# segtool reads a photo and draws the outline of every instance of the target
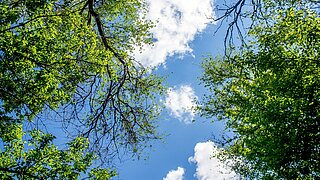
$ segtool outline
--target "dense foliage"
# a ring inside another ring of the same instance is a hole
[[[143,148],[150,139],[156,139],[160,137],[155,130],[155,121],[160,109],[157,103],[156,99],[164,90],[161,84],[162,79],[152,74],[135,60],[131,55],[134,49],[141,47],[144,43],[151,43],[152,37],[148,30],[154,25],[145,19],[146,5],[143,0],[119,0],[115,1],[93,0],[68,0],[64,1],[56,0],[2,0],[0,4],[0,112],[1,142],[17,149],[23,150],[13,141],[4,139],[3,135],[9,133],[10,129],[5,128],[12,126],[25,126],[28,122],[36,124],[40,122],[46,123],[48,119],[63,125],[72,137],[82,137],[88,140],[88,150],[97,154],[104,160],[112,159],[111,155],[117,154],[121,148],[126,148],[125,152],[136,154]],[[48,153],[59,153],[51,143],[51,137],[45,145],[51,146]],[[32,135],[34,142],[47,136]],[[55,169],[49,164],[44,164],[43,168]],[[15,156],[16,163],[20,163],[22,157]],[[6,153],[9,149],[3,148],[0,152]],[[39,152],[46,153],[46,149],[40,149]],[[3,167],[1,169],[8,167],[1,162]],[[43,116],[48,113],[51,118]],[[82,153],[81,149],[76,153]],[[34,173],[34,169],[29,173]]]
[[[1,135],[4,144],[4,150],[0,152],[0,179],[16,179],[14,178],[23,179],[76,179],[85,176],[90,179],[108,179],[115,175],[114,172],[106,169],[94,168],[89,169],[95,157],[90,153],[85,152],[89,142],[82,138],[76,138],[68,144],[69,148],[65,150],[60,150],[52,143],[55,137],[49,134],[45,134],[38,130],[33,130],[26,134],[23,133],[21,125],[14,125],[7,127],[10,131]],[[23,140],[27,138],[29,140]]]
[[[272,24],[261,24],[250,31],[251,41],[247,48],[237,51],[232,51],[230,56],[219,58],[209,58],[203,63],[204,73],[202,80],[210,93],[204,99],[200,107],[203,116],[215,117],[226,122],[227,128],[234,132],[233,136],[225,140],[225,151],[221,154],[220,159],[235,159],[233,169],[245,178],[288,179],[316,179],[320,177],[320,65],[319,57],[320,45],[320,19],[316,13],[309,10],[297,10],[289,7],[287,10],[279,10]]]

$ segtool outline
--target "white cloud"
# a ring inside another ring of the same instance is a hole
[[[171,115],[172,115],[187,124],[191,123],[195,115],[194,110],[195,104],[194,100],[198,98],[195,94],[194,90],[188,85],[183,85],[178,88],[171,88],[168,90],[166,99],[164,104],[170,111]]]
[[[185,172],[185,169],[180,167],[178,167],[177,170],[173,170],[169,171],[169,172],[163,180],[182,180]]]
[[[145,46],[143,52],[140,54],[136,49],[135,56],[143,65],[154,67],[165,62],[166,58],[174,54],[178,54],[182,55],[186,53],[192,53],[192,49],[189,47],[188,43],[192,41],[197,33],[203,32],[210,20],[207,17],[213,17],[213,9],[212,0],[147,0],[149,7],[149,11],[147,15],[148,19],[157,22],[156,27],[151,30],[154,35],[155,41],[154,46]]]
[[[196,163],[197,166],[196,173],[193,175],[199,179],[197,180],[216,180],[235,179],[239,179],[236,175],[234,171],[233,171],[226,165],[220,161],[216,158],[212,157],[212,155],[220,150],[213,142],[209,141],[207,142],[197,143],[194,149],[195,153],[194,156],[189,158],[188,161],[194,163]]]

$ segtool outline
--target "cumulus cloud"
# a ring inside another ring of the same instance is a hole
[[[234,171],[233,171],[226,165],[220,161],[216,158],[212,157],[212,155],[220,150],[213,142],[210,141],[206,142],[197,143],[194,149],[195,154],[187,160],[191,163],[196,163],[197,167],[196,172],[194,175],[199,180],[214,180],[239,179],[236,175]]]
[[[182,180],[185,172],[185,169],[180,167],[178,167],[177,170],[173,170],[169,171],[169,172],[163,180]]]
[[[181,121],[187,124],[191,123],[195,115],[194,110],[195,104],[194,100],[198,98],[195,94],[194,90],[188,85],[183,85],[178,88],[169,88],[166,99],[164,105],[165,103],[166,108],[170,111],[171,115],[177,118]]]
[[[147,45],[143,47],[143,52],[139,54],[138,50],[134,53],[136,57],[143,65],[155,67],[156,66],[164,63],[167,57],[176,54],[182,55],[186,53],[192,53],[192,49],[189,47],[188,43],[192,41],[197,33],[201,32],[205,29],[209,22],[208,17],[213,17],[213,9],[212,0],[147,0],[149,7],[149,11],[147,15],[148,19],[157,22],[156,27],[151,30],[154,36],[154,46],[149,46]]]

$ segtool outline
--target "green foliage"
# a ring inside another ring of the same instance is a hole
[[[65,150],[59,150],[53,143],[55,137],[50,134],[46,134],[38,130],[33,130],[26,134],[23,133],[21,124],[14,127],[9,128],[7,133],[2,136],[8,138],[2,139],[4,148],[0,152],[0,179],[76,179],[80,177],[85,177],[86,175],[92,179],[108,179],[116,175],[114,172],[104,169],[95,168],[90,170],[90,167],[94,158],[93,154],[85,151],[88,145],[88,141],[85,139],[80,137],[76,138],[68,144],[68,148]],[[12,134],[16,134],[13,137]],[[26,138],[29,140],[24,140]]]
[[[320,177],[320,124],[320,66],[319,62],[320,38],[320,19],[316,13],[305,10],[294,10],[289,8],[288,10],[279,11],[274,23],[257,26],[250,33],[252,38],[251,45],[238,52],[233,52],[231,56],[226,58],[209,58],[203,63],[204,73],[202,80],[210,93],[204,99],[199,109],[204,117],[215,117],[226,122],[227,127],[234,131],[234,136],[226,140],[226,152],[220,156],[225,159],[233,158],[238,160],[233,167],[238,173],[247,178],[268,179],[315,179]]]
[[[137,147],[142,146],[150,139],[160,138],[155,129],[155,120],[161,108],[158,104],[156,98],[164,92],[161,78],[151,74],[149,70],[141,66],[131,55],[134,49],[151,42],[152,37],[148,30],[154,25],[145,19],[146,5],[143,0],[96,1],[90,0],[83,1],[71,0],[64,1],[56,0],[20,1],[10,0],[0,1],[0,115],[2,126],[12,123],[30,121],[47,109],[52,110],[59,115],[58,121],[65,123],[74,132],[90,139],[89,145],[91,150],[105,150],[117,152],[119,145],[129,147],[127,151],[136,152]]]
[[[0,137],[5,146],[0,163],[0,169],[4,176],[20,178],[24,175],[32,179],[40,176],[45,179],[49,178],[72,179],[87,171],[93,159],[93,154],[98,155],[100,161],[112,159],[112,155],[122,152],[138,155],[151,139],[156,139],[160,138],[156,131],[156,119],[161,108],[157,103],[157,99],[165,90],[162,84],[162,79],[152,74],[132,57],[132,53],[135,48],[141,48],[143,44],[152,43],[152,36],[148,31],[154,25],[145,18],[146,10],[146,3],[142,0],[122,0],[110,1],[88,0],[81,1],[75,0],[1,0],[0,5]],[[37,121],[46,121],[45,113],[50,114],[55,114],[56,120],[55,124],[62,122],[61,127],[66,127],[72,137],[84,137],[88,142],[84,143],[82,138],[73,140],[69,145],[69,149],[65,151],[60,150],[52,144],[53,136],[36,131],[27,133],[30,138],[31,147],[24,147],[25,143],[22,139],[21,124]],[[104,169],[94,169],[88,174],[89,178],[100,179],[107,179],[115,175]]]

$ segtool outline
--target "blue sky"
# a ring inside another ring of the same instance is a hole
[[[146,0],[149,4],[149,11],[148,18],[158,22],[156,27],[152,30],[156,40],[154,46],[145,46],[142,53],[135,52],[135,55],[140,62],[146,66],[156,67],[155,73],[162,75],[168,76],[166,83],[169,87],[167,95],[162,101],[166,108],[159,119],[159,131],[168,134],[164,139],[164,143],[160,142],[155,142],[152,148],[146,151],[149,158],[145,160],[126,161],[118,166],[118,170],[119,176],[115,179],[134,180],[151,180],[155,179],[174,180],[187,180],[197,179],[201,180],[222,179],[236,179],[233,172],[224,167],[217,159],[209,157],[215,152],[220,150],[209,140],[212,139],[213,135],[218,137],[223,132],[223,124],[220,122],[211,123],[212,119],[205,119],[201,118],[194,113],[193,108],[195,99],[199,99],[205,93],[205,89],[199,84],[199,78],[201,75],[201,70],[200,66],[202,58],[209,54],[214,55],[223,52],[223,40],[225,32],[223,28],[213,37],[213,33],[216,29],[216,24],[209,21],[208,17],[215,17],[214,9],[215,5],[213,1],[209,0]]]

